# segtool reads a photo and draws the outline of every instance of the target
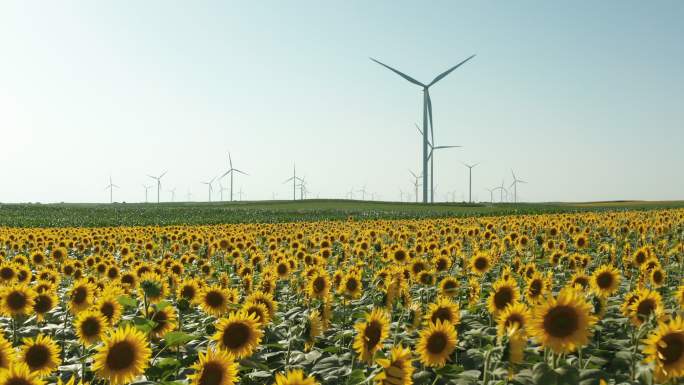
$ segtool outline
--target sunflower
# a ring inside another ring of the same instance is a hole
[[[440,294],[443,296],[454,297],[458,294],[459,282],[455,277],[448,276],[441,280],[439,286],[440,290]]]
[[[221,319],[217,322],[216,327],[217,331],[212,338],[217,341],[218,347],[231,353],[238,359],[249,357],[260,344],[263,332],[259,325],[256,315],[247,313],[243,311],[238,311],[230,314],[228,318]]]
[[[155,337],[163,337],[167,333],[174,330],[177,324],[176,308],[171,305],[163,306],[152,305],[149,309],[148,313],[151,319],[155,324],[150,333]]]
[[[104,337],[102,345],[98,348],[93,360],[92,369],[98,377],[108,381],[112,385],[123,385],[131,382],[137,377],[141,375],[148,366],[151,353],[148,341],[142,332],[129,325],[128,326],[114,330]]]
[[[251,294],[245,298],[245,302],[254,302],[261,303],[265,305],[269,313],[269,317],[273,318],[277,310],[277,303],[274,299],[272,294],[264,293],[260,292],[256,292]]]
[[[426,327],[419,332],[418,341],[416,345],[416,350],[420,356],[420,360],[425,366],[438,367],[443,367],[450,356],[456,348],[457,340],[457,333],[453,325],[438,319],[436,323],[428,323]]]
[[[201,290],[201,284],[199,280],[195,279],[183,280],[178,287],[176,295],[180,298],[186,299],[189,303],[193,304],[197,303],[198,298]]]
[[[372,362],[374,353],[382,347],[382,342],[389,336],[389,321],[385,310],[373,309],[371,313],[367,313],[364,321],[356,323],[354,327],[357,333],[353,343],[353,347],[360,357],[361,360],[370,363]]]
[[[480,300],[481,292],[481,286],[478,279],[472,278],[468,280],[468,301],[470,305],[474,305],[475,304]]]
[[[646,357],[646,362],[652,362],[654,366],[654,374],[657,382],[663,383],[671,379],[677,379],[684,376],[684,320],[679,315],[669,322],[660,322],[657,327],[648,337],[644,342],[645,347],[642,351]]]
[[[280,373],[276,374],[275,381],[272,385],[319,385],[315,378],[310,376],[305,375],[301,369],[295,369],[289,371],[285,373]]]
[[[202,309],[208,314],[216,317],[220,317],[228,311],[228,307],[230,303],[226,289],[221,288],[220,286],[212,285],[203,289],[199,295],[198,300]]]
[[[524,350],[527,344],[528,339],[524,331],[520,329],[517,325],[511,325],[505,329],[505,335],[507,338],[507,344],[504,351],[503,360],[511,364],[519,364],[523,362],[524,356]]]
[[[472,256],[470,260],[470,267],[472,272],[476,274],[481,275],[487,272],[491,267],[492,263],[491,258],[488,254],[484,253],[479,253]]]
[[[523,330],[528,326],[531,316],[530,312],[525,304],[519,302],[510,305],[500,312],[497,318],[497,333],[500,338],[507,334],[507,330],[512,326],[516,324],[518,329]]]
[[[2,289],[0,293],[0,299],[1,303],[0,309],[3,315],[14,317],[29,314],[32,309],[33,308],[36,294],[33,290],[24,284],[17,284],[12,286],[8,286]]]
[[[491,314],[496,315],[503,310],[509,305],[517,302],[519,298],[519,294],[517,284],[512,278],[507,280],[499,280],[492,285],[492,291],[488,299],[488,309]]]
[[[95,288],[87,279],[80,279],[82,280],[76,281],[69,292],[69,296],[68,303],[70,311],[75,314],[92,306],[94,300]]]
[[[74,322],[74,329],[80,341],[85,345],[91,345],[101,340],[104,333],[109,325],[107,321],[99,311],[95,310],[89,310],[78,313]]]
[[[577,348],[587,344],[591,332],[591,328],[597,320],[592,314],[592,306],[582,297],[581,293],[571,288],[563,288],[556,298],[550,297],[533,309],[532,319],[529,326],[529,331],[544,347],[552,350],[557,353],[563,353],[572,352]]]
[[[353,299],[360,297],[362,292],[363,288],[360,275],[355,273],[349,273],[343,277],[341,285],[338,292],[348,298]]]
[[[266,325],[270,322],[270,316],[266,307],[263,303],[255,302],[246,302],[242,305],[242,309],[249,314],[253,314],[256,315],[257,320],[262,327]]]
[[[238,365],[231,354],[225,351],[217,349],[210,349],[205,353],[199,352],[198,361],[194,363],[191,367],[196,373],[188,376],[191,385],[232,385],[238,382]]]
[[[665,271],[659,266],[657,266],[651,270],[649,277],[652,285],[655,288],[661,287],[665,282],[667,275]]]
[[[591,275],[591,284],[595,293],[603,297],[608,297],[614,293],[618,289],[621,278],[619,271],[611,265],[602,265]]]
[[[661,295],[656,291],[644,288],[644,289],[639,290],[638,295],[630,307],[630,311],[631,319],[634,325],[639,326],[646,321],[653,315],[656,319],[660,319],[663,316],[664,312]]]
[[[4,369],[8,369],[15,358],[15,353],[11,343],[4,338],[4,333],[0,333],[0,370]]]
[[[59,301],[56,295],[51,291],[46,291],[36,295],[34,299],[33,310],[36,315],[37,322],[41,322],[45,320],[45,315],[49,312],[57,305]]]
[[[377,385],[410,385],[413,383],[412,376],[414,369],[412,362],[411,353],[409,349],[402,346],[394,346],[390,352],[389,358],[376,359],[376,362],[382,367],[382,371],[374,377]]]
[[[460,310],[458,304],[448,297],[439,297],[436,302],[429,305],[425,315],[425,321],[428,323],[435,323],[439,321],[447,322],[453,325],[457,325],[460,320]]]
[[[45,383],[36,372],[32,372],[26,364],[22,363],[15,363],[7,369],[0,370],[0,385],[44,385]]]
[[[309,313],[306,320],[304,336],[305,334],[305,351],[310,351],[314,344],[317,337],[322,334],[323,328],[321,316],[319,310],[314,310]]]
[[[331,285],[329,277],[327,273],[323,272],[319,272],[310,278],[308,282],[307,288],[307,292],[310,298],[315,299],[323,299],[327,297],[330,290]]]
[[[18,362],[26,364],[30,371],[42,377],[50,374],[60,365],[59,348],[57,344],[53,341],[51,337],[40,334],[34,338],[24,338],[18,357]]]
[[[591,282],[591,278],[584,273],[584,272],[580,270],[575,272],[570,279],[569,283],[569,287],[574,288],[578,287],[582,290],[589,289]]]
[[[146,272],[141,275],[138,285],[140,286],[139,295],[144,297],[149,303],[157,303],[164,299],[167,296],[168,286],[165,279],[164,279],[158,274],[154,272]]]
[[[97,300],[95,307],[104,317],[110,326],[114,325],[118,322],[122,315],[122,306],[117,297],[112,294],[104,295]]]
[[[535,272],[531,278],[527,279],[525,293],[526,298],[528,303],[533,304],[538,303],[546,294],[548,283],[547,285],[547,281],[541,273]]]

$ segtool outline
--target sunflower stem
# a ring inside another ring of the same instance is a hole
[[[489,379],[489,369],[491,356],[492,352],[492,348],[485,353],[485,360],[483,366],[483,385],[488,385]]]

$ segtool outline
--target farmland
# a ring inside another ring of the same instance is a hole
[[[423,205],[331,201],[222,204],[2,205],[0,235],[0,322],[5,332],[0,341],[1,385],[58,383],[200,385],[265,384],[523,384],[676,383],[684,374],[684,321],[679,317],[684,300],[684,210],[678,202],[496,205]]]

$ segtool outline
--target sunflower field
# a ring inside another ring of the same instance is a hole
[[[678,209],[639,211],[613,211],[469,218],[457,218],[170,226],[21,228],[0,226],[0,385],[90,384],[99,385],[150,384],[168,385],[297,384],[381,385],[436,384],[629,384],[684,383],[684,210]]]

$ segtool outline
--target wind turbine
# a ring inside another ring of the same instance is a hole
[[[513,187],[514,189],[514,203],[517,203],[517,184],[520,183],[528,183],[525,181],[517,178],[512,169],[511,168],[511,172],[513,179],[513,183],[508,187]]]
[[[371,58],[370,59],[400,76],[410,82],[423,88],[423,146],[423,154],[422,161],[423,171],[422,175],[423,181],[423,203],[427,203],[428,193],[428,164],[429,158],[428,141],[428,121],[431,128],[433,124],[432,111],[432,104],[429,92],[429,88],[448,75],[457,68],[474,57],[476,55],[472,55],[458,64],[437,76],[429,84],[424,84],[413,78],[375,59]]]
[[[219,182],[220,200],[223,201],[223,192],[228,190],[227,188],[222,185],[220,177],[218,181]]]
[[[463,165],[469,169],[469,203],[472,203],[472,169],[478,165],[480,164],[478,163],[476,163],[471,165],[464,163],[462,163]]]
[[[145,190],[145,203],[148,203],[148,193],[149,189],[153,187],[154,186],[143,185],[142,186]]]
[[[299,186],[300,188],[300,200],[304,200],[305,192],[306,194],[306,186],[305,177],[301,177],[303,178],[298,178],[300,182]]]
[[[431,130],[431,138],[429,142],[428,140],[428,145],[430,149],[429,152],[428,158],[430,161],[430,199],[431,203],[434,203],[434,155],[435,150],[454,148],[459,148],[463,146],[456,145],[434,146],[434,136],[432,128]],[[415,125],[421,135],[423,134],[420,128],[416,122]]]
[[[148,174],[148,178],[149,177],[156,180],[157,182],[157,203],[160,203],[160,197],[161,183],[161,179],[167,172],[168,171],[164,171],[160,176],[156,177]]]
[[[360,200],[365,201],[365,194],[367,193],[366,186],[365,184],[361,189],[357,190],[358,193],[359,191],[362,195],[362,199]]]
[[[189,187],[186,195],[188,203],[189,202],[192,200],[192,194],[191,192]]]
[[[296,200],[296,193],[297,181],[301,181],[301,178],[298,178],[296,175],[296,165],[293,165],[293,176],[284,181],[283,184],[288,182],[292,181],[293,185],[293,200]]]
[[[231,155],[229,151],[228,155],[229,157],[229,169],[222,175],[218,178],[222,178],[229,174],[230,174],[230,200],[232,203],[233,199],[233,181],[234,173],[237,172],[245,175],[249,175],[248,174],[238,169],[233,168]]]
[[[202,184],[206,184],[208,187],[208,202],[211,202],[211,194],[213,190],[213,188],[212,184],[216,178],[215,176],[214,178],[207,182],[201,182]]]
[[[409,170],[410,173],[414,178],[415,179],[413,183],[414,184],[415,192],[415,200],[417,204],[418,202],[418,189],[420,186],[419,179],[422,177],[417,175],[413,172],[414,171]]]
[[[240,187],[240,189],[238,193],[239,195],[239,200],[242,201],[242,197],[243,193],[242,187]]]
[[[488,189],[486,188],[484,189],[490,192],[490,203],[493,203],[493,192],[496,191],[496,188],[492,189]]]
[[[354,190],[353,185],[348,192],[347,194],[349,198],[347,199],[353,200],[353,194]]]
[[[174,202],[175,200],[175,196],[176,188],[174,188],[167,191],[171,194],[171,202]]]
[[[496,190],[500,190],[500,203],[502,203],[504,202],[503,195],[505,191],[507,197],[508,193],[508,189],[507,191],[504,186],[504,182],[503,179],[501,185],[493,189]]]
[[[109,189],[110,191],[110,204],[113,203],[113,188],[118,188],[120,187],[112,183],[112,179],[110,175],[109,180],[109,186],[108,184],[105,188],[105,190]]]

